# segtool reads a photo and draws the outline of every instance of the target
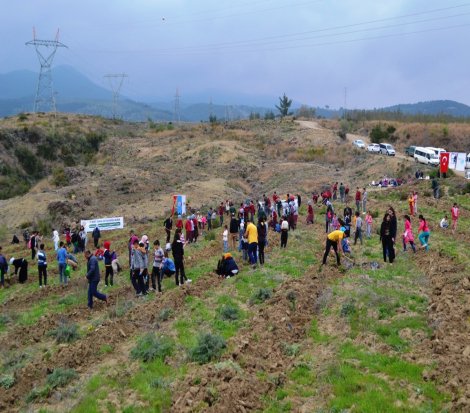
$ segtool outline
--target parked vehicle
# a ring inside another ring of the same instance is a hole
[[[381,143],[379,144],[380,148],[380,152],[383,154],[390,156],[395,156],[395,150],[392,145],[391,145],[387,143]]]
[[[365,149],[365,145],[363,141],[364,140],[358,139],[354,141],[353,140],[353,145],[359,148],[364,149]]]
[[[439,157],[441,152],[447,152],[446,150],[442,148],[428,147],[426,148],[429,149],[435,152],[435,154]]]
[[[438,166],[440,161],[439,162],[439,157],[435,152],[435,151],[429,148],[420,147],[416,147],[415,149],[414,156],[415,161],[421,163],[428,165],[434,166]]]
[[[380,151],[380,145],[376,143],[372,143],[367,146],[367,150],[368,152],[379,153]]]
[[[414,156],[414,154],[416,146],[409,146],[405,148],[405,155],[412,157]]]
[[[466,159],[466,169],[470,169],[470,153],[468,153]]]

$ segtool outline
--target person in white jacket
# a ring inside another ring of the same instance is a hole
[[[53,229],[53,234],[52,239],[54,243],[54,250],[57,251],[58,249],[60,239],[58,231],[55,229]]]

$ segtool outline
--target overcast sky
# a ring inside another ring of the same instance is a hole
[[[232,103],[240,103],[240,95],[277,97],[284,92],[296,101],[316,106],[341,107],[346,100],[346,108],[373,107],[437,99],[451,99],[470,104],[470,55],[468,41],[470,37],[470,2],[454,0],[443,1],[430,0],[181,0],[0,0],[1,9],[0,20],[0,73],[21,69],[38,70],[38,62],[33,49],[24,45],[31,38],[34,25],[37,39],[54,39],[56,32],[60,27],[60,40],[70,48],[58,50],[54,65],[71,65],[100,85],[105,86],[103,74],[126,72],[130,77],[123,87],[123,93],[139,100],[171,101],[178,86],[183,100],[196,96],[215,96],[214,101],[221,95],[232,95]]]

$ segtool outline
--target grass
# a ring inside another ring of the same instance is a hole
[[[74,341],[78,339],[80,335],[79,336],[78,325],[76,324],[71,324],[67,322],[63,322],[55,329],[51,330],[48,334],[51,336],[55,337],[57,343],[69,343]]]
[[[167,337],[158,337],[153,333],[147,333],[147,334],[138,339],[135,347],[131,351],[130,355],[132,359],[136,360],[140,360],[144,362],[148,362],[153,360],[157,358],[164,360],[166,357],[171,355],[174,347],[174,343]]]

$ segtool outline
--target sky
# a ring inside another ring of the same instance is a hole
[[[470,34],[470,1],[458,0],[439,1],[433,0],[214,0],[0,0],[0,74],[23,69],[38,71],[39,65],[34,49],[25,45],[33,36],[34,26],[37,39],[53,40],[59,27],[59,40],[69,48],[58,48],[53,65],[70,65],[98,84],[109,88],[105,74],[125,73],[129,76],[123,84],[122,93],[136,100],[157,102],[171,101],[178,88],[182,103],[197,100],[232,104],[277,102],[277,97],[284,93],[296,102],[323,107],[370,108],[438,99],[451,99],[470,105],[470,55],[468,45]]]

